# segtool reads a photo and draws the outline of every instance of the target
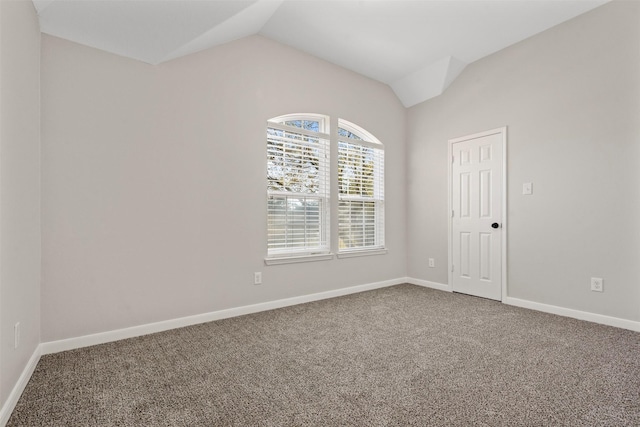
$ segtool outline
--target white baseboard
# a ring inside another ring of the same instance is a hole
[[[525,300],[511,297],[507,297],[502,301],[506,304],[548,313],[592,322],[601,324],[630,330],[640,332],[640,322],[587,312]]]
[[[66,339],[42,343],[40,348],[43,355],[126,339],[192,325],[274,309],[320,300],[386,287],[406,283],[406,277],[360,285],[312,294],[227,309],[164,321],[132,327]]]
[[[415,285],[435,289],[440,290],[448,292],[452,292],[452,291],[448,284],[443,284],[435,282],[419,279],[409,277],[405,277],[405,282]]]
[[[577,319],[620,328],[640,332],[640,322],[609,316],[587,312],[556,306],[510,297],[506,297],[502,302],[509,305],[530,309],[543,312]],[[406,277],[404,282],[416,285],[439,290],[453,292],[449,285],[408,277]]]
[[[18,401],[29,381],[41,357],[41,347],[38,346],[28,362],[14,387],[10,393],[6,401],[0,410],[0,426],[4,427],[7,423]]]
[[[321,300],[406,283],[444,291],[452,292],[448,285],[407,277],[388,280],[295,297],[228,309],[170,320],[112,331],[56,341],[42,343],[37,347],[5,403],[0,410],[0,426],[5,426],[36,367],[41,355],[53,353],[105,343],[207,322]],[[507,297],[502,301],[506,304],[621,328],[640,332],[640,322],[623,319],[576,310],[519,299],[511,297]]]

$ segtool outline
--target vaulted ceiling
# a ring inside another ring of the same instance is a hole
[[[408,107],[441,94],[468,64],[603,4],[609,0],[32,0],[38,13],[42,32],[151,64],[157,64],[250,35],[259,34],[390,85],[403,104]]]

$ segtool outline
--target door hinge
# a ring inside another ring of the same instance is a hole
[[[455,216],[455,212],[453,209],[451,212],[451,217],[454,217]]]
[[[456,157],[452,156],[452,164],[455,163],[455,158]]]
[[[451,272],[454,272],[454,265],[452,264],[451,268]]]

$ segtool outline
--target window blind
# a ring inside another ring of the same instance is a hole
[[[339,251],[345,251],[384,248],[384,151],[381,145],[364,140],[358,135],[341,128],[338,133],[338,170],[339,202],[338,211]]]
[[[269,256],[324,253],[329,251],[328,235],[329,229],[329,135],[318,131],[322,129],[321,122],[310,120],[285,121],[286,124],[268,122],[267,133],[268,204],[267,208],[268,224],[268,252]]]

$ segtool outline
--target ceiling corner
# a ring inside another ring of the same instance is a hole
[[[55,0],[32,0],[33,3],[37,13],[39,14],[51,4]]]
[[[235,40],[257,34],[280,6],[284,0],[259,0],[250,6],[217,25],[199,36],[184,44],[157,62],[164,62]]]
[[[448,56],[430,64],[390,84],[391,87],[402,103],[407,108],[442,94],[447,87],[456,79],[467,65],[465,62],[451,56]]]

